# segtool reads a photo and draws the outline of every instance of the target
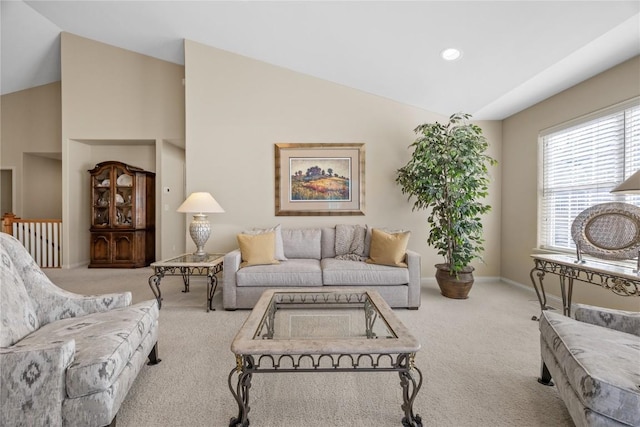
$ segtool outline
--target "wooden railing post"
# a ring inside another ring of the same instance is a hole
[[[11,213],[5,213],[2,218],[2,231],[8,234],[13,235],[13,222],[14,222],[19,219],[15,214]]]

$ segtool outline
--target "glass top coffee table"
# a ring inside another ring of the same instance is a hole
[[[238,416],[231,419],[229,426],[249,427],[249,390],[253,373],[297,372],[398,372],[403,393],[402,409],[404,413],[401,425],[415,427],[422,426],[421,417],[413,412],[413,403],[422,383],[422,373],[414,364],[415,353],[420,350],[420,344],[396,316],[381,296],[375,291],[359,289],[329,289],[319,288],[291,289],[272,289],[264,292],[232,342],[231,351],[236,355],[236,366],[229,374],[228,385],[238,405]],[[234,388],[233,376],[238,377]]]

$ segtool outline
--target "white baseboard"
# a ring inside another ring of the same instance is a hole
[[[80,263],[75,263],[70,265],[66,264],[64,264],[60,267],[63,269],[72,269],[77,268],[88,267],[89,263],[90,262],[78,262]]]
[[[531,286],[525,285],[515,281],[508,279],[504,278],[500,278],[501,281],[508,284],[528,291],[535,295],[535,289]],[[552,302],[556,304],[560,307],[562,307],[562,298],[552,294],[546,293],[546,295],[548,302]],[[537,299],[537,294],[536,297]]]
[[[477,275],[474,279],[475,284],[476,283],[484,283],[491,282],[502,281],[502,278],[498,277],[486,276],[477,277]],[[421,280],[421,284],[436,284],[436,280],[435,277],[422,277]]]
[[[537,300],[537,296],[535,290],[532,286],[527,285],[508,279],[502,277],[486,276],[479,277],[475,277],[475,283],[487,283],[499,281],[524,290],[530,292]],[[546,294],[549,305],[555,305],[558,307],[562,307],[562,299],[559,297],[548,293]],[[421,277],[421,284],[436,284],[436,280],[435,277]]]

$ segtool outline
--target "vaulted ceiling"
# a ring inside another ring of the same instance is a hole
[[[2,1],[1,5],[1,93],[5,94],[60,80],[60,32],[67,32],[175,63],[184,64],[183,40],[188,39],[446,115],[459,111],[471,113],[477,119],[502,119],[626,60],[640,54],[640,1],[319,1]],[[451,46],[463,51],[460,60],[446,62],[439,54]]]

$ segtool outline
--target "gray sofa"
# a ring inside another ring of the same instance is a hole
[[[131,293],[84,296],[68,292],[54,285],[40,269],[26,250],[16,239],[5,233],[0,233],[0,426],[94,426],[115,425],[116,413],[148,357],[153,365],[157,362],[158,308],[156,299],[131,305]]]
[[[543,311],[539,325],[542,361],[541,384],[553,385],[552,378],[576,426],[640,426],[640,313],[615,310],[576,304],[572,306],[575,319],[547,310]]]
[[[240,268],[242,260],[240,248],[225,255],[223,274],[223,307],[227,310],[248,309],[253,307],[264,290],[269,288],[335,286],[371,288],[379,292],[391,307],[417,309],[420,305],[420,292],[421,256],[416,252],[406,249],[405,262],[407,267],[399,267],[366,263],[362,260],[336,259],[336,232],[337,227],[277,229],[277,233],[281,235],[284,259],[277,265],[257,265]],[[368,257],[371,234],[369,228],[361,259]],[[276,237],[276,245],[280,236]]]

